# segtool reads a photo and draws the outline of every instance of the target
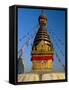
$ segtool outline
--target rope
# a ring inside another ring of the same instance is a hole
[[[33,39],[35,36],[37,32],[38,25],[36,25],[36,31],[35,29],[34,33],[32,33],[28,39],[22,46],[18,52],[18,55],[22,49],[22,52],[24,52],[24,50],[28,45],[30,43],[32,47],[33,43]],[[19,40],[20,42],[30,34],[28,32],[27,35],[25,35]]]
[[[29,32],[21,38],[19,39],[19,43],[20,42],[25,39],[29,34],[30,36],[34,34],[34,33],[30,35]],[[37,24],[35,28],[39,27],[38,26],[38,24]],[[34,30],[34,26],[33,29],[31,30]],[[36,31],[35,30],[35,32],[36,32]]]
[[[53,31],[52,27],[51,30],[48,32],[53,35],[51,36],[55,36],[55,39],[56,37],[59,42],[60,40],[60,43],[63,47],[64,43],[62,42],[63,41],[59,39],[54,31],[56,30]],[[47,29],[49,30],[49,28]],[[50,33],[50,31],[51,31],[51,32]]]
[[[29,32],[21,38],[19,40],[20,42],[24,39],[29,35]]]
[[[65,69],[65,66],[62,62],[59,56],[56,52],[55,48],[54,47],[55,53],[55,54],[58,59],[57,59],[61,66]],[[56,46],[59,48],[61,55],[65,56],[64,55],[62,51],[56,42],[56,38],[55,40],[54,37],[52,41],[55,41]]]
[[[52,34],[53,40],[53,42],[54,40],[57,47],[58,47],[62,55],[64,56],[64,54],[62,50],[64,49],[61,49],[56,40],[57,39],[53,37],[53,36]],[[59,43],[61,42],[59,41],[58,41]],[[50,33],[50,32],[49,31],[49,33]]]
[[[65,69],[65,66],[62,62],[58,54],[55,52],[56,56],[58,59],[57,59],[61,66]]]

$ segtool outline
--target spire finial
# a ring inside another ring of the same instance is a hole
[[[45,15],[44,16],[44,11],[45,10],[41,9],[41,15],[39,17],[39,23],[41,26],[45,26],[46,24],[47,19]]]
[[[45,14],[44,13],[44,10],[42,8],[41,10],[41,15]]]

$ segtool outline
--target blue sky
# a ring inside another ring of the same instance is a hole
[[[38,18],[41,13],[41,9],[33,9],[29,8],[31,9],[23,8],[18,8],[18,52],[23,45],[25,46],[23,53],[23,56],[25,65],[24,65],[26,73],[27,71],[31,71],[32,64],[31,63],[30,57],[31,57],[30,55],[32,46],[31,45],[29,42],[29,37],[30,39],[31,35],[33,35],[33,39],[32,39],[33,41],[35,36],[34,33],[36,31],[38,31],[38,26],[37,28],[38,24]],[[62,63],[65,64],[65,56],[62,56],[65,55],[65,44],[64,46],[65,42],[65,32],[64,34],[65,30],[65,11],[54,10],[50,10],[44,9],[44,13],[47,18],[48,21],[47,22],[46,28],[50,37],[50,38],[52,41],[54,48],[55,48],[54,53],[54,63],[53,61],[54,65],[54,69],[63,70],[63,69],[58,61],[58,59],[55,54],[56,51],[59,56],[60,56],[61,60]],[[63,52],[63,55],[62,54]]]

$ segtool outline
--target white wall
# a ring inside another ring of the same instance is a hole
[[[57,83],[40,84],[26,85],[22,85],[14,86],[8,83],[8,71],[9,73],[8,68],[9,64],[8,66],[9,59],[8,58],[9,52],[7,51],[9,51],[8,47],[9,47],[8,43],[9,39],[9,21],[8,23],[9,19],[9,5],[16,4],[20,4],[25,5],[23,4],[30,5],[44,6],[42,5],[46,6],[61,7],[65,7],[69,8],[69,0],[0,0],[0,90],[7,90],[5,89],[9,90],[13,90],[11,89],[16,90],[52,90],[50,89],[55,90],[55,89],[57,90],[61,89],[62,90],[68,90],[69,88],[69,82]],[[68,14],[69,16],[69,13]]]

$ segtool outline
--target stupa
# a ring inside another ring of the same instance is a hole
[[[47,22],[47,18],[44,14],[43,12],[39,17],[38,19],[39,23],[39,28],[36,34],[33,44],[31,54],[32,68],[32,70],[36,70],[35,71],[39,70],[39,71],[43,70],[48,71],[46,70],[51,70],[53,66],[53,58],[54,52],[53,45],[48,34],[46,27]]]

